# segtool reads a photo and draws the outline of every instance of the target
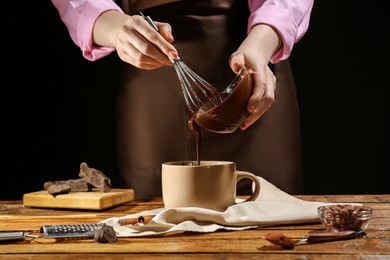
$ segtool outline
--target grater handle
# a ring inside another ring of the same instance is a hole
[[[24,240],[25,234],[23,231],[3,231],[1,232],[0,233],[0,242],[15,241]]]

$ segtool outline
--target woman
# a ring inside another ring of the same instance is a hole
[[[252,95],[247,105],[250,115],[237,132],[230,134],[214,134],[205,132],[202,138],[201,160],[227,160],[236,162],[239,169],[248,171],[265,178],[286,192],[298,194],[303,192],[299,115],[295,87],[288,59],[294,45],[304,34],[308,27],[313,0],[250,0],[246,2],[241,0],[197,1],[174,0],[154,1],[123,1],[121,7],[111,0],[52,0],[75,43],[80,47],[85,58],[92,61],[99,59],[115,51],[124,62],[123,83],[118,94],[117,111],[117,131],[118,163],[125,185],[135,189],[137,198],[147,198],[161,195],[161,163],[169,161],[196,160],[195,138],[186,125],[189,117],[175,71],[168,57],[175,59],[180,56],[184,63],[219,90],[224,89],[244,64],[252,73],[254,82]],[[139,10],[153,18],[159,29],[159,34],[138,14]],[[241,182],[237,191],[243,195],[251,191],[249,183]]]

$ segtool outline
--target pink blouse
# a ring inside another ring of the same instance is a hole
[[[269,25],[278,31],[283,42],[282,48],[272,57],[271,62],[275,63],[288,58],[292,50],[294,44],[300,40],[308,28],[310,16],[314,0],[248,0],[248,2],[251,14],[248,23],[248,33],[253,26],[261,23]],[[62,20],[68,29],[70,35],[75,44],[80,47],[84,57],[89,60],[94,61],[108,55],[114,50],[113,48],[101,47],[93,44],[92,35],[94,23],[101,14],[109,10],[116,10],[123,13],[119,6],[112,0],[51,0],[58,11]]]

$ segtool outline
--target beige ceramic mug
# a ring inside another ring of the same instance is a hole
[[[218,211],[225,211],[227,207],[235,204],[237,182],[242,179],[247,178],[252,180],[254,184],[254,190],[252,195],[244,201],[252,201],[256,199],[260,192],[260,181],[255,175],[249,172],[241,171],[236,170],[236,163],[227,161],[201,161],[199,166],[197,162],[189,161],[178,161],[176,162],[167,162],[162,164],[162,192],[164,205],[166,208],[187,207],[197,207],[206,208]]]

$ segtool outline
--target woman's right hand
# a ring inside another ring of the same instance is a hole
[[[151,70],[159,68],[165,65],[169,66],[173,66],[172,62],[169,60],[168,56],[175,60],[178,57],[178,53],[174,46],[171,44],[174,40],[171,27],[168,23],[154,22],[159,29],[158,33],[141,15],[135,15],[131,16],[115,11],[107,11],[98,18],[95,24],[93,32],[94,40],[95,44],[107,47],[114,47],[122,60],[140,69]]]

